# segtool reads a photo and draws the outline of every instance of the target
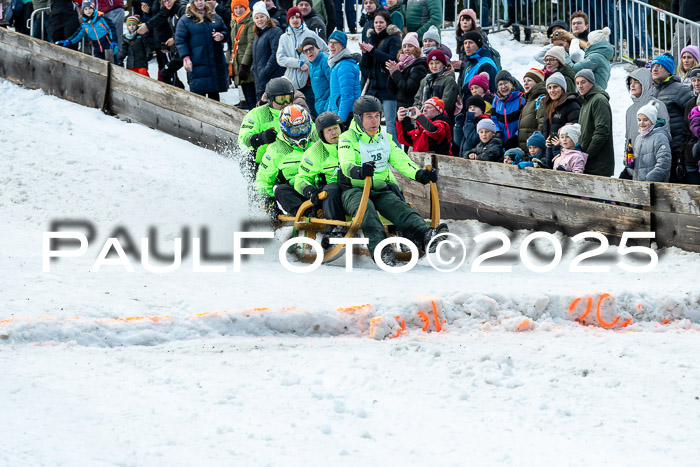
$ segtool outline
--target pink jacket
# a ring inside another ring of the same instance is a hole
[[[588,158],[588,154],[576,149],[562,149],[560,155],[554,160],[553,169],[556,170],[559,166],[563,167],[566,171],[578,173],[583,173]]]
[[[695,135],[695,137],[700,139],[700,111],[696,105],[691,111],[689,115],[690,127],[691,132]]]

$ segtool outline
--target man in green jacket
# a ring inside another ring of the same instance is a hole
[[[298,193],[294,188],[295,178],[299,171],[299,166],[305,151],[318,139],[309,114],[304,108],[296,105],[290,105],[281,111],[279,119],[280,136],[268,147],[260,163],[260,167],[256,176],[256,186],[259,193],[264,199],[264,206],[268,213],[274,220],[280,212],[275,204],[287,214],[295,214],[306,198]]]
[[[268,103],[255,108],[246,114],[240,127],[238,141],[239,147],[250,152],[249,157],[242,157],[242,167],[244,175],[251,180],[255,179],[256,172],[269,144],[275,142],[279,128],[280,111],[292,103],[294,96],[294,88],[291,82],[285,77],[271,79],[266,85],[265,92]]]
[[[584,152],[588,154],[588,159],[583,173],[587,174],[609,177],[614,174],[614,147],[612,129],[612,113],[609,101],[609,95],[599,87],[595,85],[595,79],[593,71],[589,69],[583,69],[576,74],[575,83],[580,96],[581,108],[577,122],[581,125],[581,133],[579,144]]]
[[[365,235],[369,240],[369,249],[373,259],[376,246],[385,238],[384,227],[378,216],[378,212],[392,222],[403,235],[424,251],[434,237],[447,231],[447,226],[442,224],[436,228],[430,228],[419,214],[398,197],[388,184],[397,182],[391,172],[392,167],[407,177],[424,184],[437,181],[437,172],[433,169],[429,170],[421,168],[413,162],[381,128],[380,124],[382,116],[383,106],[377,98],[372,96],[362,96],[355,101],[353,108],[353,120],[348,131],[344,132],[340,138],[338,152],[341,172],[337,180],[343,189],[342,200],[345,211],[353,217],[358,211],[366,176],[371,178],[372,187],[370,197],[361,227]],[[388,244],[380,253],[382,261],[389,266],[395,266],[395,251]],[[430,246],[430,252],[434,252],[440,240],[444,240],[444,236],[435,240]]]
[[[321,204],[325,219],[345,221],[345,215],[342,204],[341,189],[337,182],[339,173],[338,144],[341,129],[342,121],[338,115],[329,111],[321,113],[316,120],[316,130],[320,139],[304,152],[294,183],[295,190],[316,205]],[[326,233],[332,237],[343,237],[347,231],[343,226],[327,226]],[[327,195],[321,202],[318,197],[323,190]]]
[[[419,43],[422,43],[424,33],[433,25],[440,31],[442,24],[442,2],[439,0],[408,0],[405,17],[406,17],[406,25],[408,32],[417,32]]]

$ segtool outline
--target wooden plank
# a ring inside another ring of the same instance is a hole
[[[108,79],[108,63],[62,47],[55,46],[23,35],[0,29],[0,76],[29,88],[42,90],[48,94],[93,108],[102,108],[105,102]]]
[[[119,67],[112,66],[111,71],[110,89],[114,93],[121,93],[130,95],[137,99],[153,104],[162,109],[181,114],[186,117],[200,121],[212,127],[219,128],[237,136],[239,128],[246,113],[240,109],[220,103],[144,76]]]
[[[700,187],[697,186],[661,183],[653,183],[653,192],[654,196],[653,211],[673,213],[679,213],[695,215],[700,215]]]
[[[462,206],[493,211],[502,216],[513,216],[521,221],[511,223],[509,228],[534,228],[538,226],[553,225],[572,231],[592,230],[601,232],[606,235],[619,237],[625,231],[649,231],[651,227],[651,213],[627,207],[583,200],[575,197],[533,191],[519,188],[502,186],[442,176],[438,184],[440,198],[443,202],[443,218],[453,218],[448,206]],[[533,219],[523,224],[523,219]]]
[[[654,212],[652,217],[656,234],[656,242],[661,247],[669,247],[674,246],[687,251],[700,252],[700,217],[698,216],[678,213]]]
[[[402,189],[407,202],[411,204],[419,213],[423,218],[430,218],[430,190],[428,185],[424,185],[416,181],[403,176],[401,173],[392,168],[392,171]],[[410,159],[421,167],[427,164],[432,164],[433,160],[432,155],[426,153],[410,152],[408,155]]]
[[[515,166],[481,161],[474,161],[455,157],[436,155],[435,158],[441,177],[448,177],[547,192],[625,202],[632,204],[647,206],[651,205],[650,184],[645,182],[636,182],[611,178],[538,169],[526,169],[522,170]]]
[[[111,110],[117,115],[137,121],[155,129],[220,153],[224,153],[231,149],[237,139],[237,135],[212,126],[186,115],[161,108],[149,102],[115,90],[111,94]]]

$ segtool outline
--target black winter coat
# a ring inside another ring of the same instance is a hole
[[[674,161],[681,157],[681,149],[683,137],[684,114],[685,106],[689,99],[693,99],[693,93],[692,88],[682,84],[676,76],[672,76],[658,85],[654,82],[652,88],[652,96],[656,98],[665,104],[669,115],[669,127],[672,139],[671,141],[672,155]]]
[[[503,145],[500,133],[496,133],[490,141],[485,144],[480,141],[477,145],[471,152],[476,154],[479,161],[503,162],[504,158]]]
[[[557,135],[560,128],[569,123],[578,123],[578,119],[581,107],[580,102],[575,94],[569,94],[566,98],[556,109],[550,121],[545,102],[549,99],[548,95],[540,104],[546,107],[542,110],[544,114],[544,118],[540,132],[544,135],[545,139],[552,135]],[[556,152],[552,157],[545,156],[543,161],[546,166],[552,168],[552,163],[551,158],[557,154]]]
[[[121,67],[123,64],[124,58],[127,58],[126,65],[126,69],[143,68],[148,68],[148,62],[146,40],[144,36],[136,34],[132,39],[128,39],[125,34],[123,38],[122,48],[118,50],[117,63]]]
[[[362,54],[362,58],[360,64],[360,68],[366,72],[370,85],[366,94],[377,97],[380,101],[389,100],[394,100],[396,96],[386,87],[391,76],[385,67],[387,60],[396,60],[397,54],[401,47],[401,33],[395,25],[389,25],[386,29],[379,34],[372,33],[368,42],[374,46],[371,52]]]
[[[416,95],[420,87],[421,82],[429,72],[425,57],[420,57],[408,67],[402,71],[397,70],[391,74],[387,84],[387,90],[394,96],[393,99],[396,99],[398,107],[408,107],[412,106]]]
[[[230,30],[219,15],[214,14],[212,22],[205,18],[203,22],[196,23],[193,17],[184,17],[179,20],[175,35],[175,44],[182,59],[189,56],[192,62],[193,70],[187,73],[190,91],[199,94],[217,92],[227,92],[229,83],[228,65],[224,53],[224,45],[230,38]],[[212,36],[212,32],[220,32],[225,36],[222,42],[216,42]]]
[[[672,13],[680,16],[695,22],[700,22],[700,8],[698,4],[697,0],[672,0],[671,9]]]
[[[253,65],[252,72],[255,79],[256,99],[260,100],[265,89],[267,82],[273,78],[280,77],[284,75],[285,68],[281,67],[277,62],[276,55],[282,31],[279,27],[265,27],[254,40],[253,45]]]
[[[151,11],[151,17],[146,24],[158,47],[164,42],[173,37],[175,33],[177,24],[180,18],[185,16],[187,3],[180,0],[176,0],[170,9],[165,8],[158,2],[154,2]],[[174,46],[171,50],[177,50]]]
[[[690,124],[689,115],[693,108],[696,107],[696,95],[692,99],[687,102],[684,112],[684,121],[682,145],[684,164],[686,165],[693,166],[697,164],[697,162],[693,155],[693,146],[698,142],[698,138],[694,135],[690,129]]]

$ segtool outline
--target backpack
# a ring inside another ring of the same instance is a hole
[[[501,71],[502,69],[501,60],[501,56],[499,52],[495,49],[491,47],[492,58],[497,67],[497,71]]]

